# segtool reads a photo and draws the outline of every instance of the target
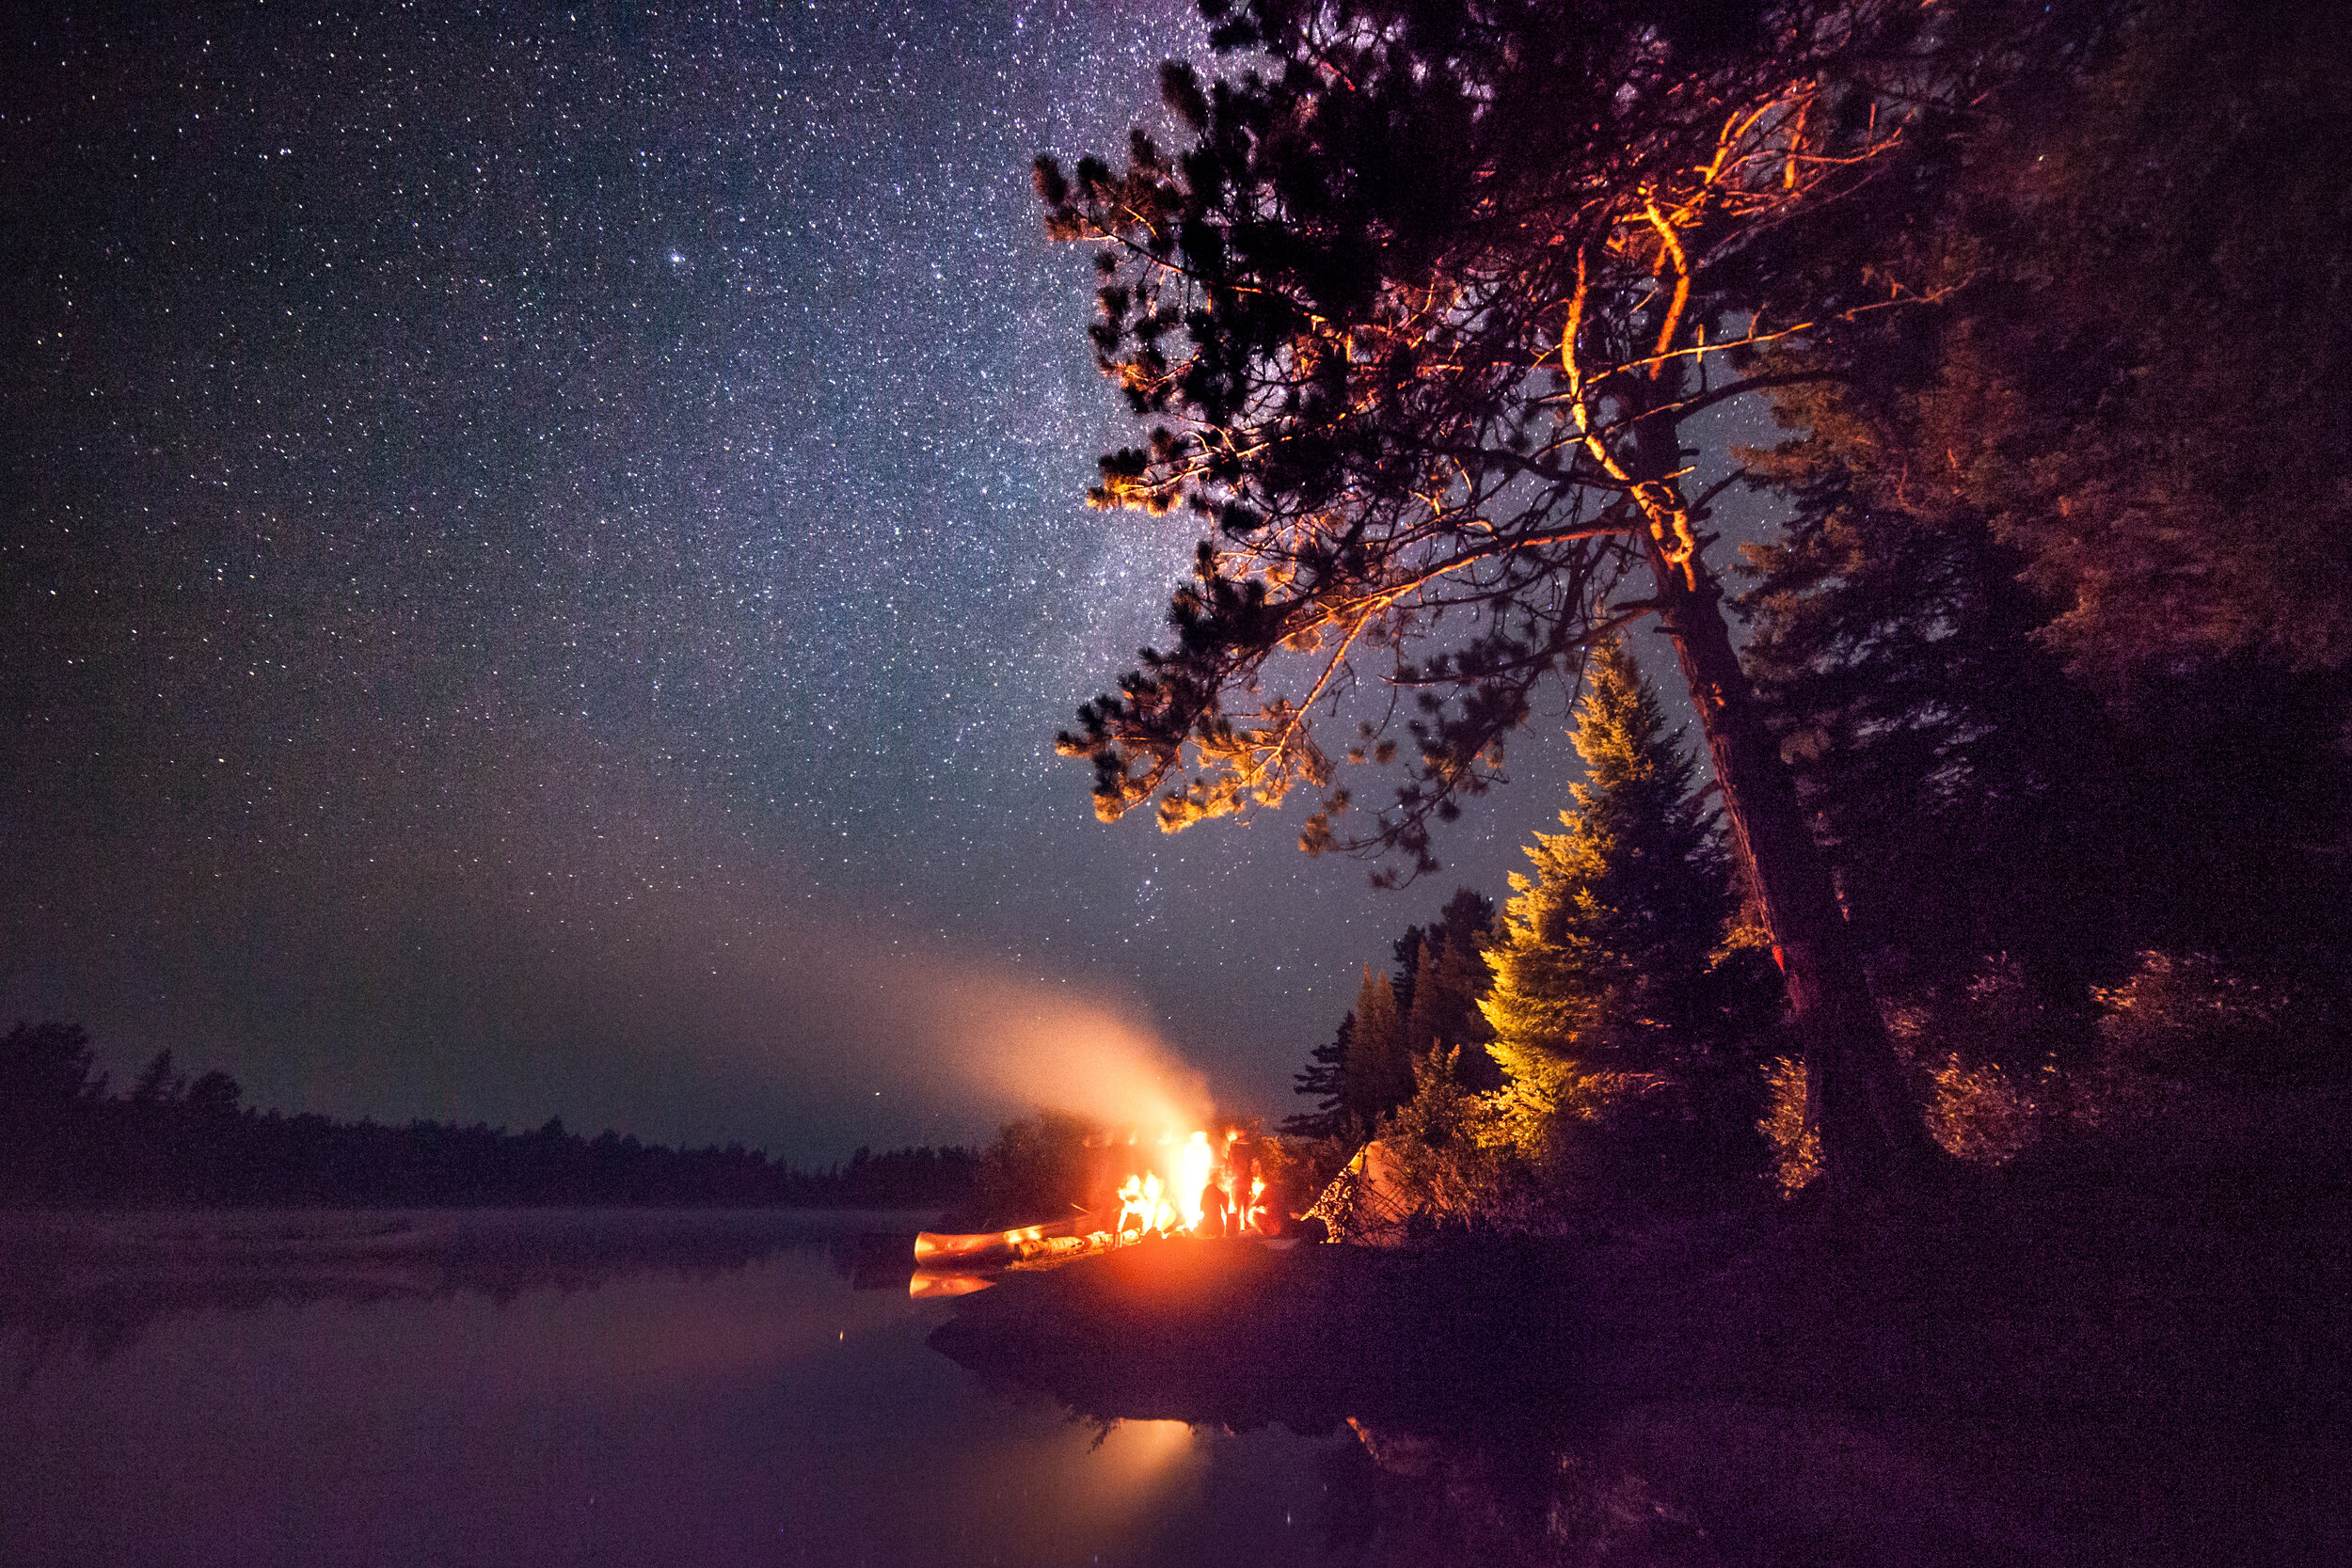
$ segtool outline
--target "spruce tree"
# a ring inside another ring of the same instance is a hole
[[[1481,954],[1494,925],[1493,902],[1470,887],[1459,887],[1442,908],[1436,924],[1410,926],[1391,944],[1396,966],[1387,978],[1391,1011],[1397,1021],[1393,1052],[1386,1030],[1377,1024],[1369,1053],[1351,1069],[1359,1015],[1349,1011],[1330,1042],[1311,1050],[1309,1066],[1295,1074],[1295,1092],[1316,1099],[1316,1109],[1284,1118],[1282,1132],[1315,1139],[1348,1133],[1359,1142],[1372,1131],[1371,1106],[1375,1117],[1409,1095],[1417,1059],[1451,1054],[1453,1079],[1465,1092],[1486,1092],[1500,1085],[1501,1074],[1483,1046],[1491,1035],[1476,1005],[1487,980]]]
[[[1404,1034],[1410,1054],[1424,1055],[1443,1047],[1446,1025],[1446,999],[1442,996],[1438,961],[1446,945],[1441,937],[1424,938],[1416,950],[1410,996],[1404,1008]]]
[[[1171,638],[1079,714],[1058,749],[1091,765],[1104,818],[1150,806],[1165,829],[1276,807],[1296,787],[1320,796],[1301,847],[1392,852],[1397,875],[1434,869],[1431,832],[1495,783],[1540,686],[1598,637],[1648,614],[1675,646],[1752,901],[1781,952],[1834,1182],[1867,1192],[1936,1165],[1788,771],[1739,662],[1708,550],[1711,495],[1689,483],[1706,411],[1781,381],[1754,356],[1808,322],[1881,311],[1910,297],[1867,270],[1818,293],[1820,308],[1758,317],[1755,298],[1793,268],[1789,246],[1836,221],[1945,109],[1974,102],[1979,70],[2030,55],[2031,40],[1996,40],[1894,0],[1722,7],[1650,3],[1504,7],[1212,0],[1214,45],[1252,55],[1248,71],[1212,84],[1173,64],[1162,83],[1184,145],[1170,152],[1138,131],[1124,162],[1038,163],[1049,235],[1099,244],[1093,346],[1149,436],[1104,457],[1093,504],[1194,514],[1207,536],[1169,605]],[[1387,804],[1341,781],[1341,760],[1404,772]],[[1412,704],[1349,704],[1386,678]],[[1339,714],[1361,727],[1334,746]]]
[[[1310,1051],[1310,1065],[1295,1075],[1295,1093],[1315,1099],[1315,1110],[1295,1114],[1281,1120],[1280,1131],[1288,1134],[1315,1139],[1341,1135],[1347,1128],[1350,1118],[1346,1101],[1346,1070],[1356,1025],[1356,1015],[1351,1011],[1343,1019],[1331,1041]]]
[[[1477,1006],[1488,981],[1482,952],[1493,923],[1492,902],[1464,888],[1448,904],[1442,923],[1426,930],[1414,927],[1398,945],[1401,961],[1410,950],[1412,980],[1409,992],[1400,990],[1408,1053],[1414,1058],[1445,1056],[1454,1061],[1454,1079],[1468,1090],[1484,1091],[1499,1086],[1501,1074],[1485,1048],[1492,1034]]]
[[[1355,1026],[1344,1067],[1343,1106],[1367,1129],[1376,1128],[1381,1117],[1412,1096],[1413,1085],[1409,1053],[1391,982],[1385,974],[1375,974],[1367,964],[1354,1014]]]
[[[1731,870],[1712,815],[1694,785],[1695,766],[1667,729],[1658,701],[1624,647],[1613,641],[1591,660],[1573,742],[1587,769],[1559,834],[1538,833],[1528,851],[1535,875],[1514,874],[1499,936],[1485,954],[1494,983],[1480,1006],[1496,1037],[1491,1052],[1511,1078],[1500,1100],[1514,1136],[1535,1153],[1553,1152],[1562,1117],[1603,1119],[1645,1098],[1672,1107],[1677,1117],[1724,1122],[1737,1116],[1721,1105],[1726,1082],[1746,1066],[1742,1049],[1768,1023],[1771,980],[1755,953],[1724,946],[1736,904]],[[1719,1124],[1699,1140],[1721,1145],[1728,1129]]]

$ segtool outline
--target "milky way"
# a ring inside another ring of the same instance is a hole
[[[1464,880],[1498,895],[1515,847],[1565,796],[1556,741],[1533,748],[1534,777],[1442,841],[1447,873],[1401,895],[1371,893],[1359,864],[1297,856],[1295,821],[1210,825],[1177,838],[1090,818],[1083,767],[1052,758],[1052,733],[1149,642],[1193,540],[1175,523],[1088,514],[1078,498],[1120,420],[1087,356],[1088,258],[1045,244],[1025,176],[1033,153],[1112,147],[1152,104],[1155,63],[1200,43],[1186,8],[1169,4],[822,4],[326,10],[160,8],[155,23],[52,22],[11,48],[0,122],[6,632],[0,999],[8,1016],[79,1017],[119,1070],[160,1048],[238,1075],[251,1101],[342,1114],[621,1126],[660,1138],[739,1138],[797,1154],[979,1133],[1006,1109],[934,1066],[957,1035],[952,989],[917,1021],[905,999],[945,973],[1104,1004],[1201,1069],[1229,1104],[1283,1114],[1291,1074],[1352,999],[1359,967]]]

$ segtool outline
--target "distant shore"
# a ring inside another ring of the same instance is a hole
[[[638,1207],[660,1208],[949,1207],[969,1196],[980,1157],[964,1147],[860,1148],[844,1163],[810,1170],[739,1144],[675,1148],[609,1130],[591,1137],[568,1131],[559,1117],[527,1132],[416,1120],[401,1127],[244,1107],[240,1085],[217,1070],[188,1080],[166,1050],[146,1066],[127,1093],[112,1093],[80,1025],[53,1022],[15,1025],[0,1041],[0,1209]]]

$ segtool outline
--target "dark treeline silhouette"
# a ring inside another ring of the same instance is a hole
[[[154,1058],[126,1094],[112,1094],[79,1024],[18,1022],[0,1041],[0,1204],[22,1206],[303,1205],[336,1207],[521,1205],[924,1207],[960,1202],[969,1192],[977,1156],[965,1148],[857,1150],[847,1164],[807,1171],[739,1144],[684,1150],[611,1132],[584,1137],[553,1119],[532,1132],[419,1121],[399,1127],[241,1107],[241,1087],[224,1072],[209,1071],[191,1082],[176,1072],[168,1051]]]

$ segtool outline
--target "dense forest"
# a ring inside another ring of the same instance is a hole
[[[671,1148],[609,1131],[588,1138],[552,1120],[532,1132],[419,1121],[397,1127],[243,1108],[239,1085],[216,1070],[187,1081],[166,1051],[150,1063],[126,1093],[112,1093],[81,1027],[53,1022],[17,1025],[0,1039],[0,1204],[56,1206],[237,1206],[419,1207],[505,1205],[943,1207],[967,1198],[978,1158],[965,1148],[857,1150],[846,1164],[808,1171],[742,1148]]]
[[[1039,162],[1049,234],[1098,246],[1097,352],[1149,438],[1104,458],[1096,505],[1193,514],[1209,535],[1168,612],[1173,635],[1060,739],[1092,768],[1105,818],[1149,804],[1168,831],[1315,794],[1301,847],[1386,858],[1391,883],[1429,874],[1462,800],[1509,783],[1511,742],[1553,680],[1575,691],[1581,777],[1498,911],[1474,889],[1406,938],[1298,1079],[1325,1165],[1381,1135],[1429,1208],[1472,1221],[1528,1217],[1603,1191],[1676,1203],[1748,1189],[1882,1194],[2260,1120],[2249,1105],[2319,1106],[2344,1083],[2345,854],[2352,849],[2352,460],[2341,414],[2352,229],[2352,25],[2340,8],[2165,0],[2057,5],[1255,4],[1203,6],[1233,70],[1218,80],[1172,64],[1162,82],[1177,146],[1137,133],[1124,161]],[[1628,643],[1663,635],[1696,721],[1674,735]],[[1775,521],[1739,555],[1717,547],[1721,498],[1744,485]],[[1724,443],[1724,404],[1787,431],[1779,442]],[[1405,780],[1376,805],[1348,771],[1387,767]]]

